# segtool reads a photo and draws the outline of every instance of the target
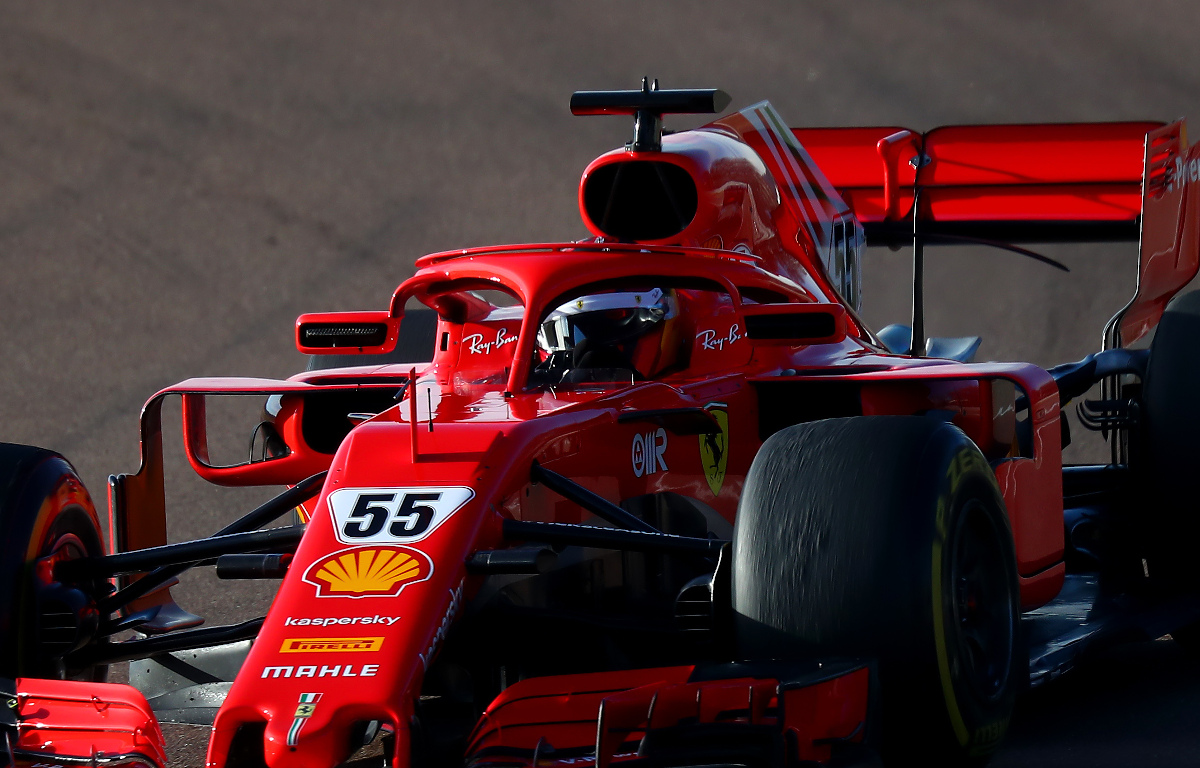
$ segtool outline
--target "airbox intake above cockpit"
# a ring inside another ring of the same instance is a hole
[[[684,231],[696,216],[698,204],[697,186],[690,173],[679,165],[661,160],[630,160],[600,166],[584,179],[581,194],[584,214],[604,236],[623,241],[656,241],[670,238]]]
[[[593,161],[584,173],[579,190],[579,204],[583,221],[592,233],[609,240],[651,244],[683,244],[732,249],[740,245],[753,252],[777,209],[780,195],[760,158],[744,143],[722,131],[701,129],[663,136],[661,151],[636,152],[625,149],[611,151]]]

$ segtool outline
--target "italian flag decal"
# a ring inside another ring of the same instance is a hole
[[[301,693],[293,723],[288,732],[287,745],[293,747],[297,745],[300,731],[307,720],[316,709],[316,704],[321,697],[322,693]]]

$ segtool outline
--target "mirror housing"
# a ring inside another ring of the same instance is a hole
[[[387,310],[345,312],[307,313],[298,317],[296,323],[296,346],[301,353],[313,355],[346,354],[382,354],[390,352],[395,348],[402,317],[392,317]]]

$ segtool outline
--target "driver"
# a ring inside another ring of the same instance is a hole
[[[632,373],[635,379],[653,378],[681,364],[683,346],[678,332],[679,300],[677,291],[655,288],[644,291],[598,293],[576,298],[556,308],[542,321],[536,341],[543,359],[534,371],[540,380],[569,381],[580,376],[571,372],[587,370],[599,374],[603,371]]]

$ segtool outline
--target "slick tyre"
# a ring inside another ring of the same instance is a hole
[[[53,575],[53,561],[104,555],[103,537],[94,505],[71,465],[57,453],[29,446],[0,443],[0,677],[13,678],[20,676],[53,677],[78,676],[94,680],[103,679],[104,669],[67,669],[62,657],[85,644],[94,635],[98,619],[93,597],[107,582],[63,583]]]
[[[1151,343],[1146,375],[1143,383],[1141,449],[1133,457],[1139,483],[1149,500],[1145,544],[1146,569],[1155,588],[1171,593],[1200,591],[1200,577],[1195,566],[1193,541],[1200,532],[1200,512],[1194,476],[1200,457],[1200,361],[1195,340],[1200,337],[1200,290],[1174,297],[1164,312]],[[1193,652],[1200,651],[1200,625],[1194,624],[1171,632],[1176,642]]]
[[[1004,736],[1022,678],[1018,637],[1019,598],[1012,535],[994,475],[977,447],[954,425],[922,417],[856,417],[795,425],[768,438],[753,462],[741,497],[733,538],[732,596],[735,642],[742,659],[856,656],[878,660],[878,715],[869,727],[870,737],[888,765],[908,764],[916,754],[934,764],[962,765],[984,763]]]
[[[1200,337],[1200,291],[1193,291],[1172,300],[1164,312],[1151,343],[1142,397],[1142,434],[1139,478],[1153,501],[1152,522],[1147,547],[1154,567],[1150,577],[1169,576],[1173,579],[1195,579],[1187,572],[1194,572],[1193,558],[1188,556],[1193,535],[1200,531],[1200,506],[1197,501],[1194,471],[1200,456],[1200,399],[1196,396],[1200,383],[1200,357],[1197,353],[1196,339]]]

